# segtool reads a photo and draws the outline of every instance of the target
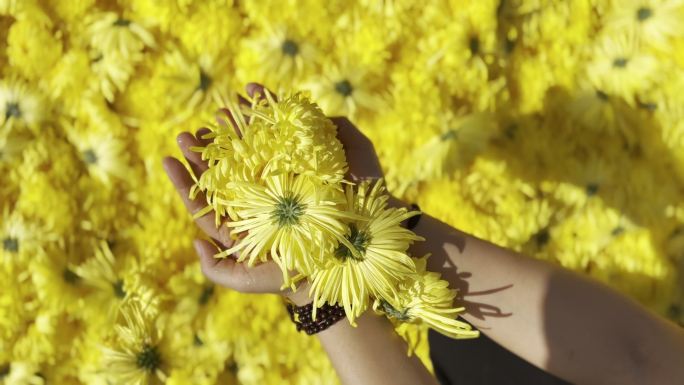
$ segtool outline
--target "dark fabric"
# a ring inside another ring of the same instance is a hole
[[[468,340],[453,340],[430,330],[429,337],[431,358],[435,369],[436,376],[442,385],[515,385],[519,384],[546,385],[559,385],[568,383],[549,374],[526,362],[483,335],[476,339]]]

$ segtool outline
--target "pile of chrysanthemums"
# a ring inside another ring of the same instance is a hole
[[[335,374],[315,339],[296,333],[278,296],[251,297],[214,286],[203,277],[190,242],[200,236],[160,166],[163,155],[176,154],[175,134],[207,125],[224,98],[254,80],[283,95],[277,102],[252,105],[253,125],[269,126],[279,118],[276,107],[314,116],[320,129],[311,141],[325,143],[328,155],[309,163],[314,153],[302,147],[300,157],[278,156],[285,144],[275,130],[266,137],[237,138],[217,128],[204,156],[222,163],[221,147],[240,139],[243,146],[259,145],[259,155],[199,178],[198,186],[207,192],[212,208],[235,219],[233,231],[251,233],[234,247],[246,262],[264,257],[257,238],[274,229],[260,226],[260,213],[280,207],[279,224],[295,228],[298,223],[330,233],[331,244],[316,244],[299,231],[276,237],[285,249],[297,243],[334,251],[327,261],[303,259],[301,253],[269,253],[275,262],[308,276],[318,301],[340,299],[329,288],[345,274],[345,266],[360,262],[358,246],[370,252],[377,218],[395,222],[411,213],[387,207],[382,186],[365,182],[320,200],[321,186],[338,185],[344,176],[344,155],[326,116],[347,115],[373,141],[385,172],[388,191],[464,231],[600,279],[675,321],[684,322],[684,33],[683,0],[469,1],[358,1],[81,0],[0,0],[0,383],[107,384],[111,383],[228,384],[335,383]],[[364,282],[345,305],[350,321],[380,296],[376,282]],[[426,323],[398,326],[427,363]],[[423,259],[413,258],[406,274],[437,281],[438,277],[424,272]],[[401,308],[401,294],[411,287],[394,284],[393,302],[375,308]],[[244,172],[251,162],[261,162],[258,189]],[[297,197],[276,195],[284,185],[298,191]],[[305,218],[300,205],[318,209],[315,218]],[[282,94],[280,90],[308,90],[311,101],[298,94]],[[222,196],[218,184],[230,182],[232,195]],[[444,288],[434,294],[447,302],[454,293]],[[377,202],[372,206],[358,206],[359,200]],[[416,238],[406,231],[402,243]],[[447,333],[448,325],[431,325]]]

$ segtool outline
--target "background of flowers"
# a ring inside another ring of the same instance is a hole
[[[673,320],[684,323],[684,184],[684,47],[683,2],[679,0],[473,1],[316,1],[122,0],[118,1],[0,0],[0,240],[0,383],[104,384],[119,375],[103,360],[102,348],[123,349],[118,306],[133,296],[146,304],[167,383],[330,383],[336,376],[316,341],[296,334],[277,298],[249,296],[214,287],[202,278],[190,243],[196,231],[161,168],[161,156],[177,153],[174,136],[180,131],[197,129],[213,118],[216,98],[258,80],[273,89],[308,89],[329,115],[348,115],[376,143],[391,191],[419,204],[422,209],[474,235],[593,276],[613,286]],[[426,358],[425,330],[414,329],[407,333],[422,340],[418,353]]]

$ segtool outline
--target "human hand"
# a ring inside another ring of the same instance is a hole
[[[279,267],[274,261],[269,261],[252,266],[242,262],[238,262],[232,257],[220,259],[213,258],[215,254],[232,246],[234,242],[230,235],[230,230],[226,224],[227,218],[221,218],[220,226],[216,227],[215,212],[212,211],[194,220],[200,228],[215,244],[207,240],[195,239],[194,245],[199,257],[202,272],[210,280],[216,284],[242,292],[251,293],[275,293],[282,294],[299,306],[310,302],[307,289],[304,285],[294,292],[289,289],[282,290],[283,278]],[[207,206],[205,194],[200,191],[194,199],[189,199],[189,193],[195,182],[185,166],[177,159],[173,157],[165,157],[162,162],[167,174],[180,196],[189,212],[193,215]],[[194,147],[205,147],[210,141],[201,138],[210,131],[203,127],[194,135],[188,132],[184,132],[178,135],[177,142],[195,177],[198,178],[208,167],[207,163],[201,159],[201,154],[190,149]],[[233,124],[230,115],[225,111],[221,111],[216,115],[217,123],[221,125]],[[246,89],[250,96],[263,91],[263,87],[255,84],[249,84]]]
[[[207,240],[195,240],[194,245],[199,257],[203,274],[210,280],[219,285],[243,292],[254,293],[280,293],[299,305],[310,302],[306,282],[295,292],[289,289],[282,290],[283,278],[279,267],[273,260],[251,266],[230,257],[221,259],[214,258],[215,254],[232,246],[234,242],[230,235],[230,229],[226,224],[227,218],[221,218],[218,228],[215,223],[215,212],[211,211],[194,220],[200,228],[215,244]],[[383,174],[373,146],[369,139],[345,117],[330,118],[338,128],[338,137],[345,149],[349,169],[347,178],[353,181],[382,178]],[[193,178],[183,164],[177,158],[167,157],[162,160],[165,170],[188,210],[193,215],[207,206],[205,195],[200,191],[194,199],[189,199],[189,193],[194,184]],[[210,131],[203,127],[194,135],[188,132],[181,133],[177,138],[178,144],[195,177],[199,178],[208,167],[207,163],[203,161],[200,154],[190,148],[206,146],[210,141],[201,138]],[[237,130],[228,111],[222,109],[217,116],[217,123],[221,125],[232,125]],[[253,83],[246,85],[247,94],[251,97],[265,92],[263,86]],[[248,103],[242,98],[242,103]]]

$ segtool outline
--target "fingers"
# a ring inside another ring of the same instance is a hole
[[[180,196],[189,212],[193,215],[207,206],[206,200],[203,193],[199,193],[194,200],[189,198],[189,194],[194,182],[189,173],[180,161],[172,157],[165,157],[163,160],[163,165],[166,172]],[[219,232],[215,225],[214,211],[210,212],[194,220],[197,224],[208,236],[223,242],[226,235]],[[220,227],[225,229],[225,226]]]
[[[282,274],[279,267],[275,263],[271,261],[250,267],[246,263],[238,262],[232,258],[215,259],[214,255],[220,251],[209,242],[205,240],[195,240],[194,245],[199,257],[203,274],[210,280],[217,284],[242,292],[253,293],[278,292],[282,284]]]
[[[222,126],[226,126],[229,124],[232,126],[236,133],[239,138],[242,138],[242,133],[239,127],[229,109],[225,108],[220,108],[215,115],[215,119],[217,123]],[[238,101],[239,105],[250,106],[250,102],[246,99],[240,95],[238,95]]]
[[[191,147],[204,147],[203,143],[198,140],[197,137],[187,132],[184,132],[178,135],[177,140],[178,145],[184,156],[188,162],[196,178],[199,178],[201,175],[208,167],[206,162],[202,160],[201,153],[192,150]]]
[[[218,125],[226,127],[229,125],[233,128],[238,137],[238,138],[242,138],[242,133],[231,112],[226,108],[220,108],[215,115],[215,119]]]
[[[204,135],[211,133],[211,132],[212,131],[205,127],[203,127],[196,131],[196,132],[195,136],[200,144],[204,147],[213,141],[210,139],[204,139]]]

